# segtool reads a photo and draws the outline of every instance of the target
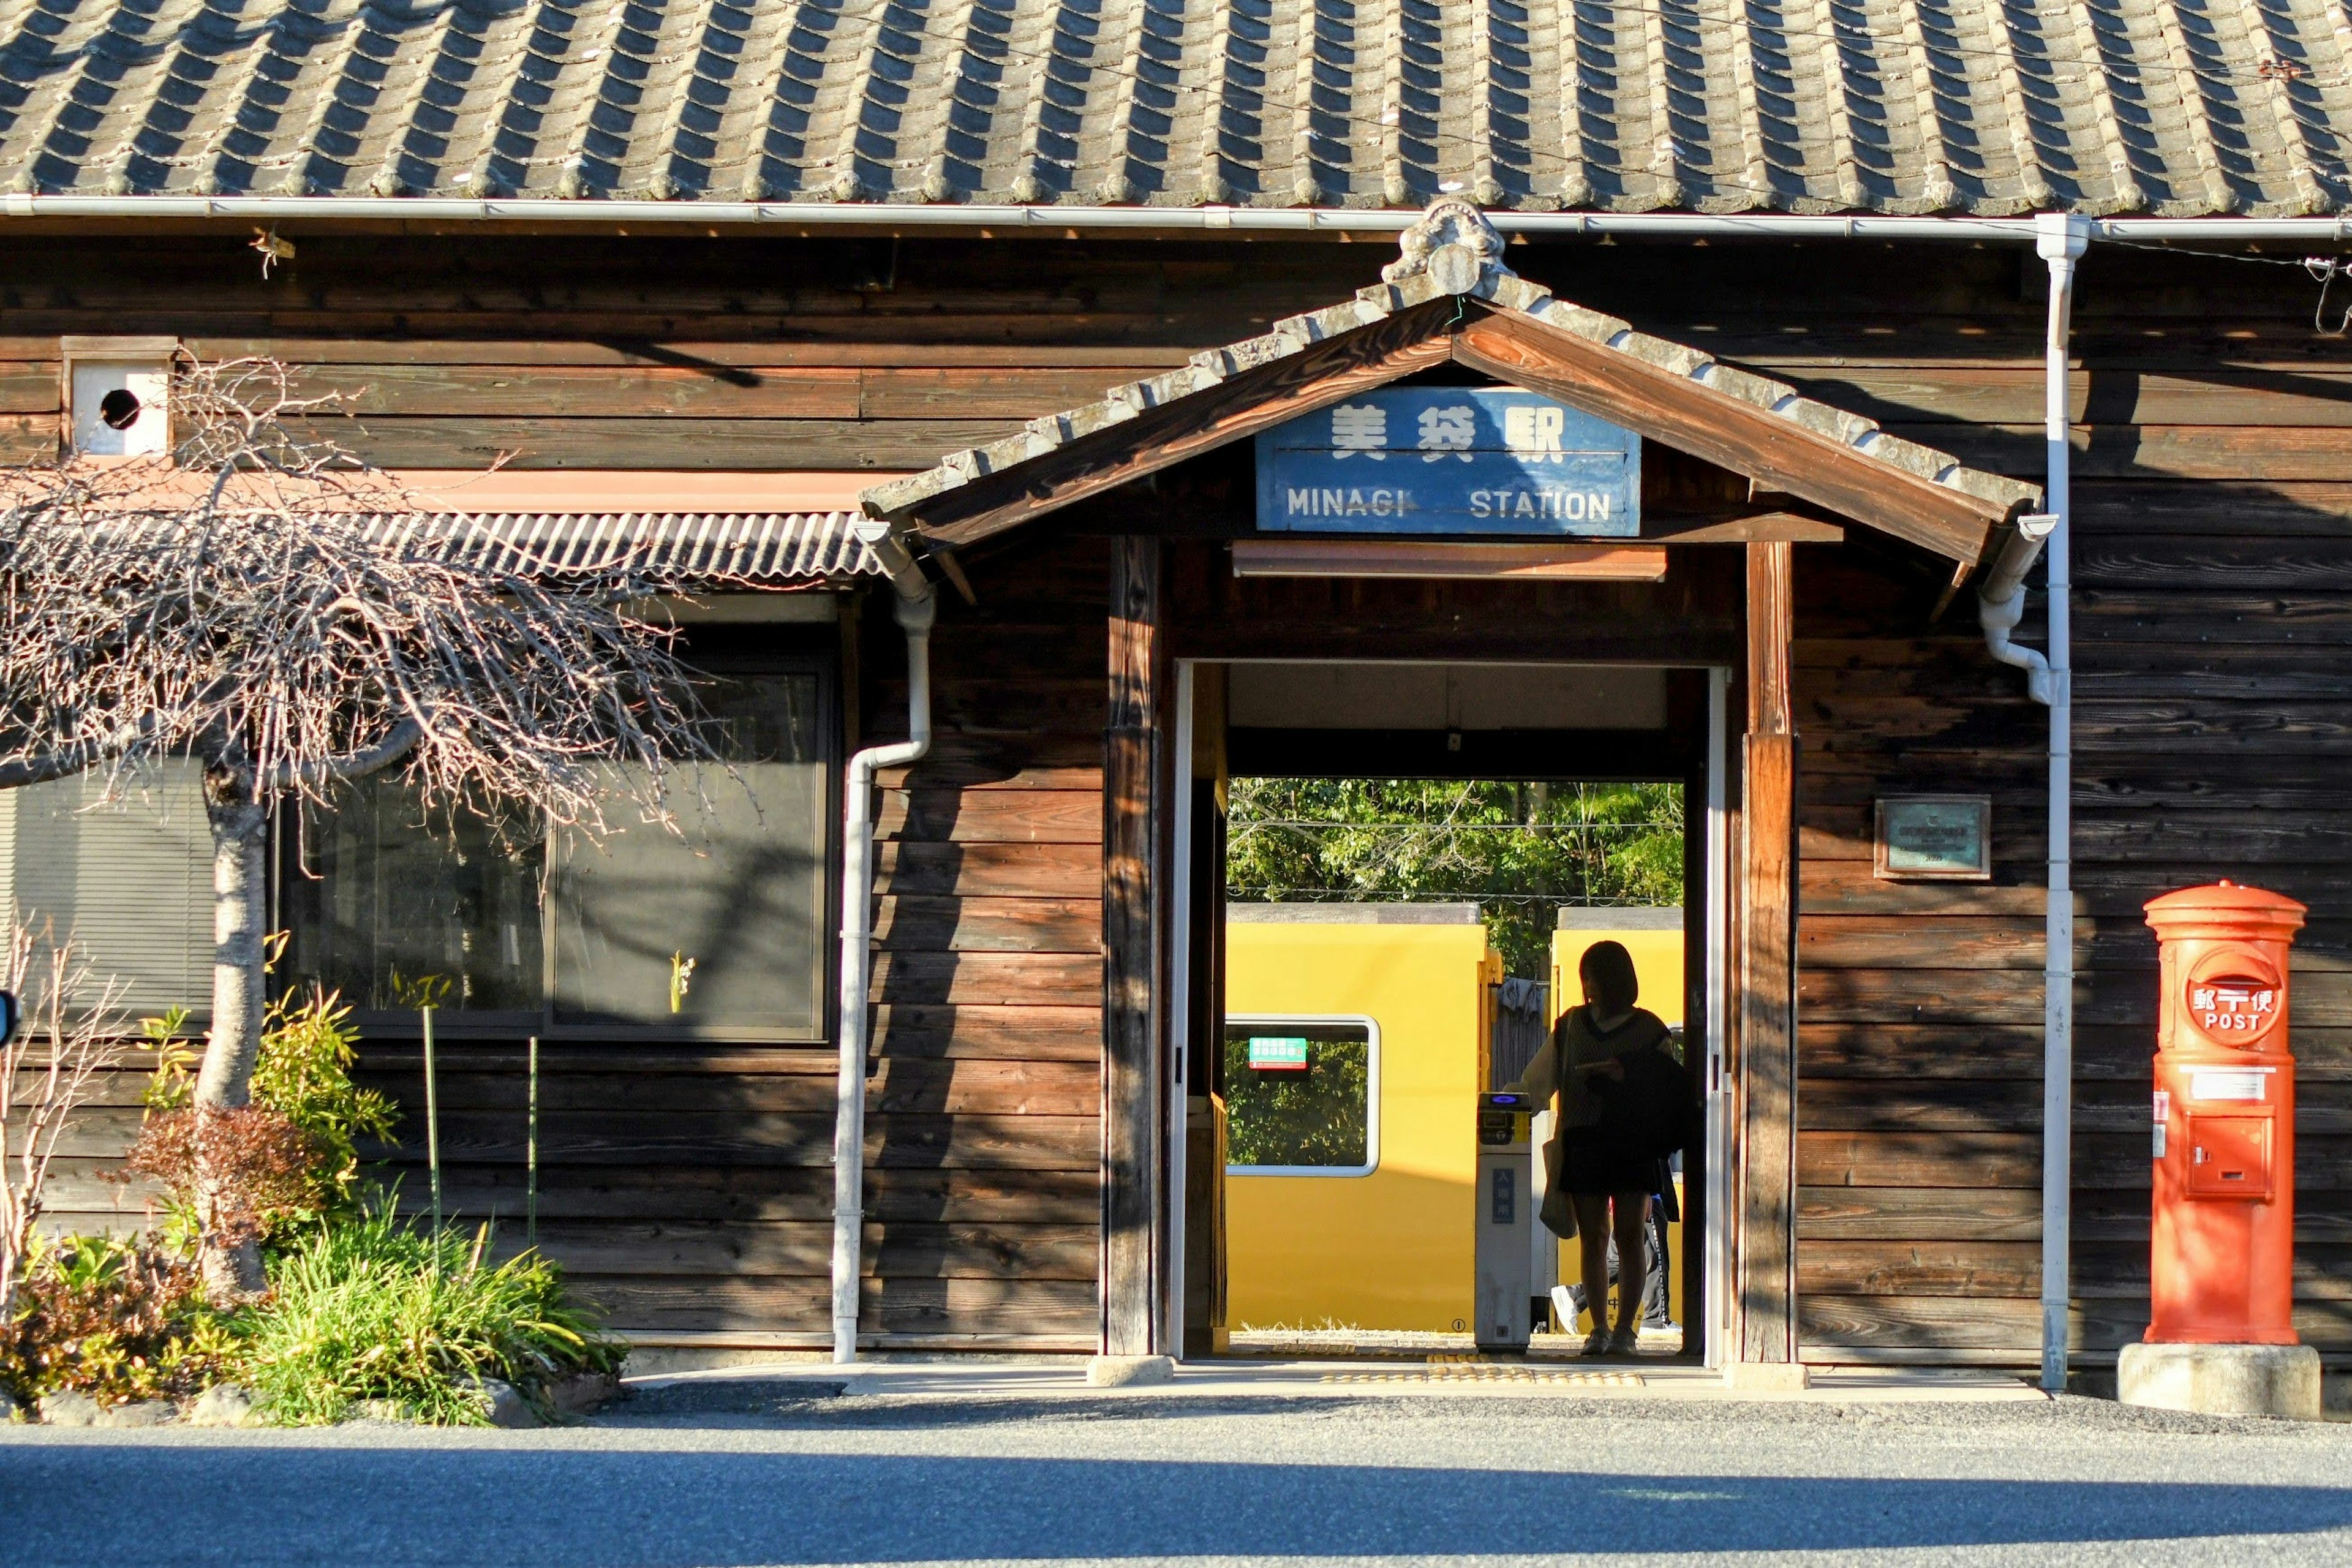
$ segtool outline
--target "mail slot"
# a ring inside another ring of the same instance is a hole
[[[2160,995],[2152,1117],[2151,1321],[2145,1338],[2151,1342],[2296,1344],[2292,1321],[2294,1067],[2288,1028],[2289,948],[2305,918],[2305,906],[2276,894],[2224,882],[2166,894],[2144,906],[2158,940]]]
[[[2201,1114],[2192,1111],[2186,1118],[2189,1151],[2184,1192],[2192,1198],[2271,1202],[2275,1195],[2273,1177],[2273,1118],[2267,1114]]]

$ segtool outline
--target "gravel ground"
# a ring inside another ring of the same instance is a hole
[[[539,1433],[454,1432],[362,1425],[315,1432],[0,1429],[0,1563],[120,1567],[269,1563],[530,1565],[650,1568],[710,1564],[940,1562],[1398,1563],[1475,1559],[1897,1563],[2342,1563],[2352,1559],[2352,1427],[2176,1416],[2071,1397],[2053,1404],[1728,1404],[1570,1397],[1175,1399],[1142,1395],[957,1403],[834,1396],[745,1377],[659,1387],[585,1425]]]

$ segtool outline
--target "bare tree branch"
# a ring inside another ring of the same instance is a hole
[[[398,762],[426,801],[527,803],[555,825],[603,828],[616,763],[639,783],[636,805],[662,817],[669,764],[709,758],[691,684],[671,648],[672,630],[635,613],[646,599],[698,589],[618,543],[598,560],[555,564],[523,551],[467,548],[460,526],[310,431],[332,399],[297,395],[284,367],[259,359],[184,367],[174,389],[174,419],[190,431],[179,462],[79,463],[0,473],[0,788],[83,768],[102,772],[110,790],[161,759],[183,756],[249,773],[259,795],[322,800],[341,780]]]
[[[414,720],[402,720],[383,740],[366,751],[309,764],[309,777],[297,776],[299,770],[283,773],[268,782],[268,787],[278,791],[294,790],[308,783],[315,787],[331,782],[349,782],[375,773],[404,760],[425,737],[425,726]]]
[[[685,580],[623,539],[590,561],[570,549],[561,563],[502,542],[498,549],[317,434],[341,399],[299,393],[282,363],[247,359],[177,366],[173,391],[174,426],[187,433],[175,460],[77,461],[0,472],[0,788],[89,769],[112,795],[158,763],[198,763],[215,847],[215,942],[212,1031],[196,1089],[198,1105],[226,1110],[246,1103],[265,998],[262,950],[268,907],[263,840],[272,807],[293,800],[327,804],[346,780],[395,767],[423,805],[462,810],[519,805],[547,826],[602,832],[616,796],[651,821],[672,823],[667,796],[673,767],[718,760],[690,674],[674,654],[674,630],[635,612],[652,599],[728,584],[722,576]],[[205,1262],[257,1286],[257,1257]]]
[[[46,1184],[58,1147],[75,1110],[92,1098],[103,1075],[119,1064],[119,1041],[125,1030],[121,983],[111,978],[100,983],[70,934],[61,942],[20,921],[0,931],[0,989],[15,990],[23,1005],[23,1024],[13,1037],[0,1041],[0,1323],[8,1322],[37,1223],[43,1212]]]

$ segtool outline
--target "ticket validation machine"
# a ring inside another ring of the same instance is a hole
[[[1537,1107],[1532,1095],[1496,1091],[1479,1095],[1477,1113],[1477,1163],[1475,1258],[1475,1341],[1479,1350],[1525,1352],[1531,1336],[1532,1243],[1530,1229],[1538,1223],[1541,1193],[1531,1181],[1530,1120]]]

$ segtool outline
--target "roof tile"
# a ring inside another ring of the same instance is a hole
[[[393,7],[373,0],[270,0],[225,15],[211,0],[44,0],[0,47],[0,189],[87,194],[512,196],[976,204],[1412,207],[1454,189],[1498,210],[2019,214],[2053,205],[2095,214],[2285,216],[2344,210],[2352,200],[2352,28],[2338,29],[2336,0],[2262,0],[2183,32],[2177,7],[2141,0],[1861,0],[1838,7],[1767,0],[1730,6],[1543,0],[1501,11],[1478,0],[1430,0],[1413,9],[1405,45],[1388,12],[1274,0],[1161,6],[1107,0],[1074,26],[1063,0],[993,0],[904,14],[856,0],[497,0]]]

